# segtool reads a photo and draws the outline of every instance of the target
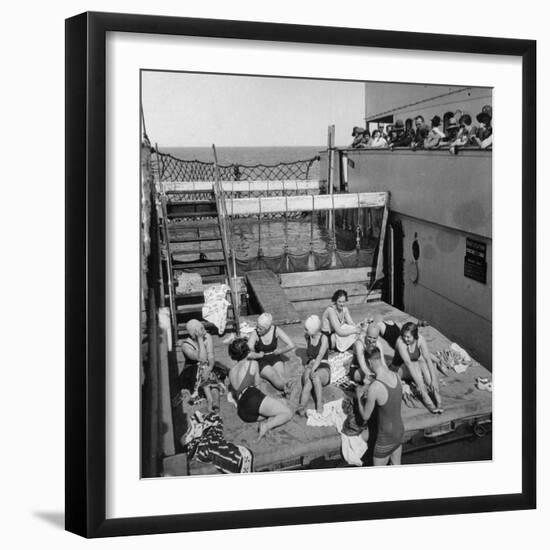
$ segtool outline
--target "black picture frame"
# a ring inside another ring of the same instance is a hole
[[[66,419],[66,530],[87,537],[98,537],[362,520],[527,509],[536,507],[536,295],[536,45],[536,41],[511,39],[249,22],[104,13],[84,13],[66,20]],[[337,45],[346,45],[515,56],[522,59],[522,212],[523,216],[522,289],[522,489],[520,493],[468,497],[290,508],[106,519],[106,487],[105,483],[106,429],[106,332],[106,155],[105,151],[106,35],[109,31]]]

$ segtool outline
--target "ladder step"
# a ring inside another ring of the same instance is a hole
[[[196,312],[200,312],[202,315],[202,308],[205,303],[196,303],[194,304],[190,304],[178,305],[176,311],[177,314],[182,315]],[[229,306],[228,304],[228,309],[232,310],[233,307],[231,303]]]
[[[201,242],[215,241],[219,241],[222,239],[218,236],[198,236],[200,237],[194,236],[183,236],[179,237],[170,235],[170,244],[182,243]]]
[[[226,275],[222,274],[218,275],[205,275],[201,276],[202,280],[204,284],[225,283],[227,284],[227,279]]]
[[[203,249],[198,252],[195,250],[172,250],[172,257],[184,255],[193,255],[195,256],[200,253],[206,255],[217,253],[223,253],[223,249],[219,248],[213,248],[211,249]]]
[[[173,270],[192,269],[205,268],[214,267],[225,266],[225,262],[222,260],[217,261],[195,262],[173,264],[172,267]]]
[[[200,301],[201,306],[204,302],[204,291],[193,291],[195,292],[190,292],[183,294],[174,293],[174,299],[176,302],[189,301],[194,300],[195,302]],[[166,293],[165,298],[168,299],[170,295]],[[222,279],[216,282],[224,282]],[[205,277],[202,277],[204,282]],[[205,284],[210,284],[209,282]]]
[[[214,196],[213,191],[209,190],[199,189],[195,190],[191,189],[186,189],[184,190],[169,190],[165,191],[166,196],[167,195],[173,195],[190,194],[188,195],[195,194],[204,195],[208,193]]]
[[[170,200],[166,203],[168,208],[169,207],[177,206],[182,207],[192,207],[201,205],[202,206],[204,205],[215,206],[216,202],[215,200],[194,199],[192,200]]]
[[[196,291],[192,292],[190,292],[183,294],[174,293],[174,300],[179,301],[189,299],[203,299],[204,295],[203,291]],[[164,297],[168,298],[170,294],[168,294]]]
[[[195,220],[183,222],[169,222],[168,224],[169,234],[174,230],[187,231],[193,229],[218,229],[220,225],[216,222],[218,221],[214,222],[210,219],[205,220]]]
[[[210,217],[217,217],[217,211],[213,210],[208,211],[192,212],[187,211],[183,212],[179,211],[173,212],[167,212],[168,218],[187,218]]]

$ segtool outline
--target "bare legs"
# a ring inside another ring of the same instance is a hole
[[[328,385],[329,381],[329,373],[324,368],[311,373],[310,377],[313,388],[314,399],[316,404],[316,409],[320,414],[323,410],[322,387]]]
[[[284,401],[267,396],[263,400],[259,408],[259,414],[267,419],[260,422],[259,425],[259,434],[258,439],[261,439],[269,430],[282,425],[289,421],[292,417],[292,412]]]
[[[300,397],[298,412],[301,416],[305,414],[305,408],[309,399],[311,395],[312,388],[311,375],[311,368],[306,368],[302,376],[302,391]]]
[[[373,466],[384,466],[390,463],[393,465],[401,465],[402,445],[401,445],[389,455],[383,458],[373,457]]]
[[[319,369],[314,372],[312,372],[310,368],[306,368],[302,376],[302,391],[299,404],[299,413],[303,414],[313,390],[313,395],[317,412],[322,412],[323,408],[322,392],[322,388],[329,384],[329,374],[325,368]]]
[[[422,401],[429,411],[433,413],[438,412],[431,400],[427,390],[427,386],[433,388],[432,376],[424,360],[421,358],[417,361],[412,361],[409,368],[407,365],[403,364],[400,370],[400,374],[404,380],[413,380],[421,397]]]
[[[278,361],[273,365],[268,365],[261,369],[261,377],[265,379],[271,383],[276,389],[282,391],[285,389],[284,372],[284,365],[282,361]]]

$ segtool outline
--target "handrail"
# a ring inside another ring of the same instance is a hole
[[[162,214],[162,226],[163,238],[166,254],[166,262],[168,283],[169,303],[172,331],[172,342],[177,342],[178,331],[176,306],[174,292],[174,288],[172,260],[169,235],[167,221],[168,220],[166,202],[166,195],[163,183],[159,177],[158,184],[158,195],[160,198],[160,203]],[[157,157],[158,155],[158,146],[156,146]],[[156,202],[153,206],[157,209]],[[164,300],[164,296],[162,296],[163,302]]]
[[[239,300],[237,285],[237,275],[235,254],[229,251],[229,233],[227,225],[227,214],[225,193],[221,184],[216,150],[215,145],[212,145],[214,158],[214,166],[215,180],[213,188],[218,214],[218,221],[227,274],[229,279],[231,300],[233,304],[233,311],[235,323],[235,331],[238,337],[240,334],[240,323]],[[232,257],[232,262],[228,259]]]

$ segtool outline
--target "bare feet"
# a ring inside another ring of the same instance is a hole
[[[424,405],[429,411],[430,413],[434,414],[438,414],[438,410],[434,405],[427,391],[424,389],[425,390],[420,390],[419,393],[420,399]]]
[[[265,420],[264,422],[260,422],[258,426],[258,432],[259,434],[257,439],[258,441],[262,439],[269,430],[269,429],[266,425]]]

